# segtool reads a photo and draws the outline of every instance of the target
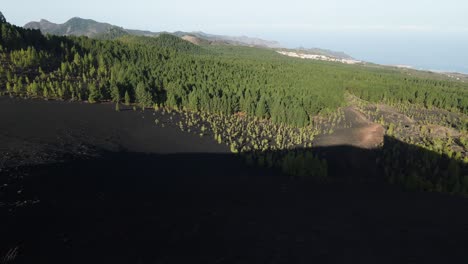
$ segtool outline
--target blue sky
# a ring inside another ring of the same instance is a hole
[[[156,31],[202,31],[215,34],[244,35],[276,40],[288,47],[314,47],[327,48],[346,52],[360,59],[386,64],[405,64],[427,69],[454,70],[468,72],[468,53],[465,49],[468,45],[468,0],[319,0],[287,0],[229,0],[152,0],[78,0],[69,1],[63,0],[4,0],[0,9],[11,24],[22,25],[33,20],[44,18],[57,23],[62,23],[74,16],[92,19],[134,29],[142,29]]]

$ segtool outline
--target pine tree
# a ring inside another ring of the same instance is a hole
[[[110,90],[111,96],[112,101],[117,103],[120,102],[120,92],[117,85],[112,85],[111,88],[111,92]]]
[[[89,91],[88,102],[93,103],[95,103],[99,101],[101,96],[100,97],[100,93],[98,89],[99,88],[96,88],[95,84],[90,84],[89,87]]]
[[[135,92],[136,101],[140,106],[142,109],[148,106],[151,106],[152,104],[153,103],[151,94],[147,89],[144,83],[143,82],[139,82],[137,86]]]
[[[6,23],[7,22],[5,18],[1,12],[0,13],[0,24]]]
[[[128,92],[129,91],[126,91],[124,97],[125,105],[128,105],[126,106],[130,105],[131,101],[130,96]]]
[[[255,114],[256,116],[261,118],[268,117],[269,117],[268,112],[268,111],[264,97],[261,97],[261,98],[258,103],[257,106]]]

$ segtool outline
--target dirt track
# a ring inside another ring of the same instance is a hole
[[[353,125],[349,128],[339,128],[331,134],[317,136],[314,142],[314,145],[323,147],[344,145],[357,147],[365,149],[370,149],[374,148],[382,143],[385,131],[381,125],[371,122],[361,113],[353,107],[348,107],[344,109],[345,119]]]

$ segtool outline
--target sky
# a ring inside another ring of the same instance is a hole
[[[468,61],[468,52],[461,47],[468,46],[468,1],[464,0],[311,0],[238,0],[234,1],[212,0],[134,0],[130,1],[118,0],[43,0],[39,1],[27,0],[3,0],[0,9],[10,23],[20,25],[43,18],[56,23],[62,23],[75,16],[106,22],[127,28],[157,31],[202,31],[213,34],[244,35],[275,40],[288,47],[316,47],[333,49],[346,52],[355,57],[379,63],[400,64],[410,64],[416,67],[431,68],[430,58],[423,58],[423,52],[432,52],[438,56],[433,56],[433,69],[453,65],[452,70],[468,71],[464,61]],[[459,61],[442,65],[444,58],[458,57]],[[408,53],[421,52],[421,56],[408,59]],[[443,49],[451,49],[452,54],[444,53]]]

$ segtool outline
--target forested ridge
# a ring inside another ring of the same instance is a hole
[[[16,95],[71,100],[86,100],[90,102],[108,101],[134,103],[142,107],[163,106],[224,114],[228,115],[240,112],[253,116],[270,119],[274,122],[298,126],[305,126],[311,124],[311,117],[322,112],[332,111],[345,104],[344,97],[345,90],[367,100],[376,101],[417,103],[429,107],[433,106],[468,113],[468,94],[465,83],[436,79],[423,79],[403,74],[393,70],[377,70],[360,66],[350,66],[338,64],[306,61],[282,57],[271,50],[231,46],[199,47],[167,33],[155,38],[151,37],[121,36],[114,40],[92,39],[85,37],[72,37],[44,36],[37,30],[29,30],[14,26],[2,19],[0,45],[2,67],[0,71],[1,88],[3,92]]]

